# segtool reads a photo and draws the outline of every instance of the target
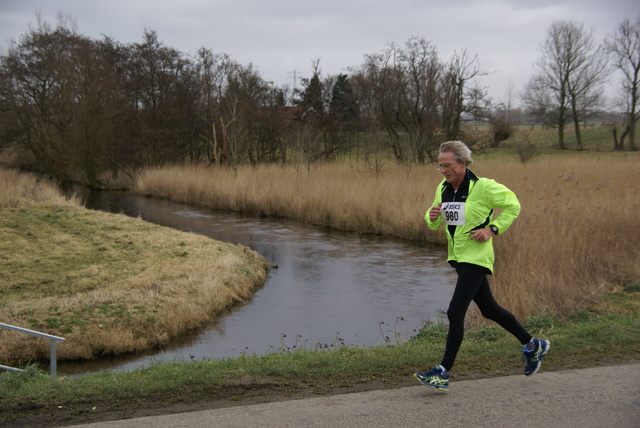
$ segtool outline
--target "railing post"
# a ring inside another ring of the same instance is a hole
[[[2,323],[0,323],[0,328],[5,328],[11,330],[36,336],[49,339],[50,341],[50,375],[55,376],[57,372],[57,341],[64,342],[65,340],[64,338],[23,328],[10,325]],[[0,369],[19,371],[22,371],[19,369],[13,368],[1,365],[0,364]]]
[[[57,368],[57,341],[51,338],[50,343],[50,376],[56,376]]]

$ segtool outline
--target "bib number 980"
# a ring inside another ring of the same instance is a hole
[[[466,225],[465,216],[465,202],[449,202],[447,203],[443,203],[441,210],[443,218],[445,224],[450,225]]]
[[[459,219],[459,213],[456,211],[446,211],[445,214],[445,222],[449,223],[452,222],[457,222]]]

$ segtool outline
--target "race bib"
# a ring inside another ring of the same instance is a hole
[[[465,202],[444,202],[441,207],[441,211],[444,222],[447,225],[453,225],[457,226],[466,224],[465,217]]]

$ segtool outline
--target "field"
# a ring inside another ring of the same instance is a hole
[[[640,236],[640,161],[638,156],[604,153],[572,153],[557,155],[541,155],[525,163],[501,153],[478,156],[472,169],[481,176],[493,178],[515,191],[523,207],[520,217],[506,234],[494,238],[497,262],[492,282],[496,298],[519,317],[545,312],[560,314],[573,312],[606,292],[619,288],[640,278],[640,247],[636,244]],[[139,178],[135,187],[136,192],[187,203],[266,216],[293,218],[305,222],[354,232],[387,235],[436,244],[445,243],[442,229],[435,233],[426,228],[422,217],[433,200],[433,194],[442,177],[433,165],[407,166],[388,162],[382,170],[374,173],[362,163],[335,162],[315,165],[309,170],[293,165],[242,166],[236,171],[199,165],[178,166],[146,170]]]

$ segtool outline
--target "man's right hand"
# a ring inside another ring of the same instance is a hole
[[[441,215],[441,209],[442,203],[441,203],[437,206],[433,206],[435,207],[430,208],[429,213],[429,217],[432,222],[437,220]]]

